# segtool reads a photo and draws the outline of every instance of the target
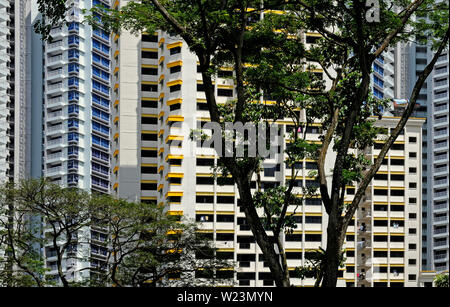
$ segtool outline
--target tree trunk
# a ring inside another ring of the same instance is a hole
[[[290,284],[288,272],[285,273],[280,262],[280,255],[275,252],[274,243],[269,239],[260,221],[260,218],[253,203],[253,200],[251,194],[250,183],[246,184],[241,181],[238,181],[238,186],[246,218],[257,243],[263,253],[265,260],[268,264],[276,285],[278,287],[290,287]]]
[[[341,254],[341,246],[340,242],[341,234],[341,230],[339,226],[338,215],[332,213],[329,217],[329,222],[327,232],[327,245],[324,262],[323,269],[324,267],[323,287],[336,287],[337,283],[339,266],[340,266]]]

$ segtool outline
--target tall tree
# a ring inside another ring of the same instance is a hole
[[[342,258],[342,248],[347,228],[369,184],[380,167],[386,154],[405,126],[414,109],[419,93],[442,51],[448,44],[448,3],[425,0],[379,1],[379,23],[374,23],[365,1],[285,0],[258,1],[254,0],[208,1],[200,0],[147,0],[131,2],[120,10],[111,10],[102,20],[102,27],[110,27],[117,32],[122,28],[136,33],[160,30],[178,34],[188,45],[191,51],[198,57],[210,116],[213,122],[222,123],[227,119],[235,123],[256,122],[288,114],[299,128],[319,120],[323,129],[320,146],[313,146],[294,128],[292,145],[287,150],[291,165],[295,165],[295,160],[307,156],[315,157],[318,162],[317,178],[323,204],[329,217],[326,249],[321,261],[317,284],[327,287],[336,287],[338,271]],[[379,113],[380,107],[386,106],[386,101],[374,99],[370,93],[370,80],[373,62],[396,43],[416,38],[430,41],[437,53],[418,77],[408,104],[397,126],[392,132],[375,161],[367,161],[362,155],[353,153],[368,148],[379,131],[369,117]],[[220,163],[225,171],[232,175],[237,186],[248,224],[269,266],[277,286],[290,286],[290,281],[282,246],[277,237],[270,241],[266,233],[267,226],[278,236],[290,228],[292,221],[287,213],[288,206],[296,203],[293,193],[293,180],[280,190],[273,190],[254,195],[251,188],[252,176],[259,173],[262,157],[238,157],[235,152],[233,157],[221,157]],[[218,104],[214,92],[214,72],[224,65],[233,66],[237,97],[227,114]],[[281,111],[274,113],[262,111],[256,113],[253,103],[261,92],[272,95]],[[322,37],[314,48],[305,49],[302,34],[306,31],[317,31]],[[331,86],[325,86],[307,70],[319,66],[331,82]],[[325,164],[332,150],[336,153],[331,183],[326,180]],[[345,186],[350,183],[355,184],[358,188],[351,204],[344,205]],[[42,6],[44,12],[44,24],[56,20],[54,11]],[[265,216],[262,220],[256,210],[263,206]],[[416,16],[428,17],[427,21],[415,21]],[[297,113],[299,108],[306,112],[306,118]],[[284,14],[274,14],[273,10],[285,10]],[[264,19],[260,19],[262,12],[270,12]],[[90,18],[91,24],[97,22],[97,18]]]
[[[234,272],[234,264],[227,260],[218,259],[208,240],[197,236],[198,224],[188,221],[179,221],[174,217],[167,215],[163,208],[151,203],[137,203],[116,199],[109,195],[91,194],[79,189],[62,187],[43,180],[24,180],[17,184],[8,184],[0,188],[0,208],[9,208],[5,204],[12,203],[14,208],[13,221],[1,218],[8,212],[0,211],[0,243],[8,256],[0,261],[0,284],[11,286],[39,286],[60,285],[64,287],[83,286],[101,286],[134,287],[166,285],[169,279],[173,279],[171,285],[195,286],[216,284],[229,285],[232,281],[221,273],[222,270]],[[203,279],[194,278],[198,272],[209,270],[212,274]],[[92,253],[102,254],[105,260],[101,263],[93,261]],[[48,268],[48,258],[54,258],[56,266]],[[85,263],[84,268],[77,266],[71,267],[72,261]],[[49,278],[52,270],[57,270],[56,279]],[[89,269],[89,278],[76,276],[82,274]]]
[[[167,285],[174,286],[207,286],[215,283],[229,285],[231,280],[221,277],[219,271],[225,269],[234,271],[234,264],[229,261],[218,259],[215,255],[215,249],[211,247],[210,241],[197,235],[198,229],[198,224],[186,220],[181,222],[175,217],[168,215],[163,208],[151,203],[136,203],[118,199],[105,195],[94,198],[95,208],[92,212],[92,218],[96,221],[95,225],[107,233],[103,240],[107,249],[104,254],[106,258],[104,270],[97,270],[96,279],[91,281],[91,285],[113,285],[119,287],[149,287],[154,287]],[[195,279],[196,272],[206,270],[208,268],[213,274],[206,279]],[[97,240],[101,238],[93,237],[90,241]]]

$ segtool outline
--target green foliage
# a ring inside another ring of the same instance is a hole
[[[436,287],[449,287],[449,274],[447,273],[443,273],[439,274],[435,277],[434,282]]]
[[[196,255],[211,247],[210,242],[197,236],[198,227],[196,223],[189,221],[180,222],[176,217],[167,215],[164,209],[152,203],[137,203],[115,198],[109,195],[93,194],[74,188],[64,188],[50,183],[45,180],[24,180],[16,185],[8,184],[1,188],[0,216],[9,216],[8,220],[0,218],[0,250],[6,250],[6,256],[0,263],[0,284],[11,286],[37,286],[62,285],[66,287],[73,286],[148,286],[165,285],[169,277],[175,274],[182,274],[184,278],[174,282],[170,285],[189,286],[207,285],[213,282],[229,283],[229,280],[194,280],[189,274],[199,268],[208,267],[216,270],[233,267],[231,262],[214,259],[197,259]],[[73,279],[62,264],[64,259],[91,262],[90,275],[84,275],[85,270],[72,272],[85,277]],[[46,254],[56,258],[58,279],[49,278],[49,271],[44,260],[44,249]],[[103,250],[103,254],[107,260],[96,266],[91,260],[91,248],[93,244]],[[98,231],[104,234],[103,238],[98,237]]]
[[[257,191],[254,196],[255,207],[264,209],[264,214],[263,221],[267,230],[271,230],[275,233],[279,232],[284,229],[288,233],[292,233],[293,230],[297,228],[296,222],[294,218],[295,211],[302,205],[302,199],[294,196],[287,193],[287,187],[283,186],[279,186],[271,189],[267,189],[263,192]],[[286,203],[295,207],[294,211],[281,220],[279,216],[283,216],[282,211]]]

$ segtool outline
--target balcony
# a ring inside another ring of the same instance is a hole
[[[60,52],[64,50],[64,44],[63,40],[61,40],[51,43],[48,44],[46,50],[48,54],[49,54],[60,51],[58,52]]]
[[[63,96],[59,96],[57,97],[48,99],[47,102],[47,108],[49,108],[60,107],[64,101],[63,98]]]
[[[435,229],[433,232],[433,234],[437,235],[444,234],[448,234],[448,229],[446,228],[442,228],[444,229]]]
[[[46,170],[45,175],[48,177],[59,175],[62,175],[63,171],[63,170],[62,166],[60,166],[56,167],[50,168]]]
[[[63,143],[63,139],[61,138],[57,138],[59,139],[55,139],[53,140],[47,141],[46,145],[47,149],[49,149],[61,146]]]
[[[56,152],[58,153],[49,154],[45,156],[45,159],[46,163],[52,163],[61,160],[63,156],[62,157],[62,152]]]
[[[434,205],[434,210],[446,210],[448,208],[448,204],[447,203],[443,203],[445,204]]]
[[[442,185],[446,185],[448,182],[447,178],[444,179],[434,180],[434,185],[437,186]]]
[[[436,192],[432,195],[436,198],[442,198],[440,197],[444,198],[447,197],[448,193],[447,191],[442,191],[444,192]]]
[[[434,242],[433,245],[434,248],[448,247],[448,243],[446,239],[445,241]]]
[[[436,113],[446,111],[448,110],[448,107],[445,103],[444,105],[436,106],[435,105],[434,110]]]
[[[65,57],[62,56],[64,55],[59,55],[57,56],[49,57],[47,61],[47,65],[48,67],[59,66],[57,65],[62,66],[64,63]]]
[[[438,216],[440,217],[436,217],[432,220],[434,220],[434,222],[439,223],[448,222],[448,217],[446,216]]]
[[[435,72],[435,76],[438,75],[439,75],[447,73],[448,69],[447,70],[447,66],[443,66],[445,67],[435,68],[434,74]]]
[[[64,133],[64,129],[62,124],[57,125],[48,127],[47,128],[47,135],[51,135],[60,134]]]
[[[56,93],[62,91],[63,87],[62,81],[58,83],[52,84],[47,85],[47,90],[46,94],[51,95]]]
[[[64,119],[63,113],[62,111],[59,111],[55,112],[47,113],[47,122],[60,121]]]
[[[434,100],[439,100],[443,99],[442,100],[448,97],[448,92],[443,92],[441,93],[435,94],[434,96]]]
[[[64,72],[63,68],[58,68],[58,69],[47,71],[47,73],[46,77],[47,81],[51,81],[55,82],[57,80],[62,80],[66,75]]]

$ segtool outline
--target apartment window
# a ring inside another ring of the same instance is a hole
[[[311,170],[318,169],[318,164],[315,162],[306,162],[305,167],[306,169]]]
[[[158,68],[150,68],[144,67],[141,69],[141,73],[144,75],[158,75]]]
[[[155,183],[141,183],[141,190],[146,191],[156,191],[157,189],[157,184]]]
[[[355,193],[355,188],[347,188],[347,194],[350,195],[354,195]]]
[[[181,66],[175,66],[170,68],[170,73],[172,74],[176,73],[181,72],[182,69]]]
[[[415,281],[417,279],[415,274],[409,274],[408,276],[408,280],[411,281]]]
[[[322,37],[318,36],[307,35],[306,38],[306,43],[309,44],[316,44],[319,39],[322,39],[320,38]]]
[[[196,221],[199,222],[213,222],[214,218],[214,215],[212,214],[197,214],[196,217]]]
[[[233,76],[233,71],[229,70],[231,71],[225,70],[219,70],[218,75],[219,78],[232,78]]]
[[[410,152],[409,154],[409,158],[417,158],[417,153],[415,152]]]
[[[217,179],[217,183],[219,186],[230,185],[234,185],[234,179],[231,177],[218,177]]]
[[[157,141],[157,135],[156,133],[152,134],[143,134],[145,133],[141,134],[141,140],[144,141]]]
[[[310,224],[321,224],[322,222],[322,217],[320,216],[306,216],[305,219],[305,223]]]
[[[170,110],[171,112],[174,111],[182,109],[181,108],[181,104],[179,103],[175,103],[177,104],[170,105]]]
[[[391,180],[394,181],[404,181],[405,177],[404,175],[396,174],[391,174]]]
[[[391,242],[404,242],[404,236],[392,236],[392,234],[390,238]]]
[[[404,205],[392,205],[391,203],[391,211],[399,212],[403,212],[404,210]]]
[[[308,242],[321,242],[322,238],[322,235],[320,234],[306,234],[305,237],[305,241]]]
[[[205,88],[203,83],[197,83],[197,91],[200,92],[205,92]]]
[[[403,190],[391,190],[390,193],[391,196],[403,196],[405,195],[405,191]]]
[[[142,58],[147,59],[158,59],[158,52],[146,51],[142,51]]]
[[[302,259],[302,253],[292,252],[286,252],[286,258],[289,259],[298,260]]]
[[[409,198],[409,204],[417,204],[417,198]]]
[[[388,190],[386,189],[374,189],[374,194],[378,196],[387,196],[388,194]]]
[[[416,250],[417,249],[417,245],[415,244],[409,244],[408,247],[409,250]]]
[[[212,177],[197,177],[196,179],[196,183],[199,185],[214,185],[214,178]]]
[[[318,206],[322,205],[322,200],[319,198],[307,198],[305,201],[305,205],[310,206]]]
[[[409,137],[409,143],[417,143],[417,137]]]
[[[374,237],[374,241],[377,242],[387,242],[388,238],[389,237],[385,236],[375,235]]]
[[[379,173],[375,174],[374,179],[377,180],[388,180],[388,174],[377,174]]]
[[[196,203],[199,204],[210,204],[214,203],[214,196],[196,196]]]
[[[209,109],[208,104],[204,103],[199,103],[201,102],[197,103],[197,110],[202,111],[208,111]]]
[[[393,144],[391,148],[393,150],[404,150],[404,144]]]
[[[410,182],[409,184],[409,188],[412,189],[416,189],[417,187],[417,183],[413,182]]]
[[[384,212],[388,211],[388,209],[387,205],[374,205],[374,210],[377,211],[384,211]]]
[[[217,203],[222,204],[234,204],[235,198],[234,196],[217,196]]]
[[[142,100],[141,103],[141,107],[144,108],[158,108],[158,102],[156,101],[152,101]]]
[[[410,235],[414,235],[417,234],[417,229],[415,228],[409,228],[409,233]]]
[[[142,117],[141,119],[141,123],[145,125],[157,125],[158,123],[158,121],[156,117]]]
[[[374,257],[379,258],[387,258],[388,254],[388,252],[386,251],[374,251]]]
[[[374,220],[374,226],[377,227],[387,227],[388,225],[388,221],[386,220]]]
[[[197,166],[214,166],[214,161],[216,160],[212,159],[207,159],[201,158],[197,158]]]
[[[216,240],[219,241],[234,241],[234,233],[217,233],[216,236]]]
[[[233,260],[234,258],[234,253],[232,252],[218,252],[216,253],[216,257],[217,259],[228,260]]]
[[[141,167],[141,173],[144,174],[157,174],[157,167]]]
[[[418,173],[417,172],[417,168],[413,167],[410,167],[409,169],[409,173],[414,174]]]
[[[142,35],[142,41],[144,42],[148,42],[157,43],[158,41],[158,35],[144,35],[146,34]]]
[[[181,49],[182,51],[181,47],[177,47],[170,49],[170,55],[173,55],[181,53]]]
[[[302,235],[300,234],[286,234],[285,236],[285,240],[288,242],[301,242],[302,240]]]
[[[181,89],[181,85],[179,84],[172,86],[168,89],[170,89],[170,92],[174,92],[182,90]]]
[[[156,158],[157,156],[157,151],[155,150],[142,150],[141,152],[141,156],[143,157]]]
[[[349,257],[354,257],[355,255],[355,251],[346,251],[346,256]]]
[[[141,89],[142,91],[151,92],[157,92],[158,90],[158,85],[154,84],[143,84],[141,85]]]
[[[404,221],[400,220],[391,220],[390,225],[392,227],[395,229],[399,228],[400,227],[404,227],[404,223],[405,225]]]
[[[233,90],[231,89],[218,89],[218,96],[227,97],[233,97]]]
[[[226,223],[234,223],[235,217],[234,215],[217,215],[217,222]]]

